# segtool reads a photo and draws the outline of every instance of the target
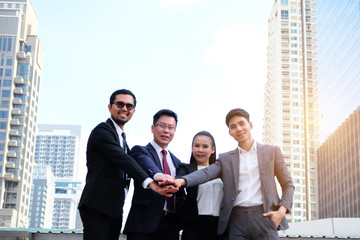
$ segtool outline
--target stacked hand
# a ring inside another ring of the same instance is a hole
[[[167,174],[157,174],[155,178],[156,182],[155,181],[151,182],[149,186],[151,189],[159,194],[163,195],[167,197],[171,197],[173,193],[176,193],[179,189],[179,188],[175,183],[175,179],[174,177]]]

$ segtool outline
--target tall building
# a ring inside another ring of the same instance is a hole
[[[293,178],[295,189],[292,214],[286,217],[291,222],[299,222],[317,218],[316,213],[316,167],[315,150],[319,144],[318,92],[316,50],[315,9],[315,0],[275,0],[268,24],[268,43],[267,54],[268,68],[267,80],[265,88],[263,139],[265,143],[277,145],[281,147],[287,166]]]
[[[76,225],[77,206],[83,186],[82,182],[76,181],[78,169],[79,157],[79,150],[81,131],[81,126],[77,125],[53,125],[39,124],[39,130],[36,143],[35,160],[36,164],[45,165],[51,167],[52,172],[55,177],[55,188],[51,190],[55,193],[52,220],[52,228],[61,229],[74,229]],[[32,204],[34,205],[36,200],[34,198]],[[43,199],[38,200],[43,202]]]
[[[55,183],[55,199],[54,204],[53,221],[52,219],[53,224],[52,228],[59,229],[73,229],[77,228],[79,229],[83,229],[81,221],[78,217],[79,213],[77,208],[83,187],[83,183],[80,181],[76,181],[62,180],[58,179]]]
[[[319,95],[320,129],[320,140],[322,142],[342,124],[345,120],[360,104],[360,21],[360,12],[359,1],[349,0],[336,1],[322,0],[316,0],[317,17],[318,69]]]
[[[360,218],[360,212],[360,138],[360,105],[317,150],[318,164],[319,198],[319,218]]]
[[[52,174],[51,167],[46,165],[35,165],[33,169],[33,181],[32,185],[30,205],[29,220],[29,228],[52,228],[52,222],[54,202],[55,190],[54,192],[55,186],[54,175]]]
[[[42,164],[49,165],[51,168],[55,178],[66,179],[76,179],[78,170],[79,158],[79,149],[81,133],[81,125],[61,125],[39,124],[38,128],[39,128],[38,134],[36,138],[36,145],[35,162],[38,164]]]
[[[0,111],[0,226],[9,227],[28,227],[28,218],[32,177],[31,176],[34,161],[36,129],[37,122],[40,82],[42,69],[43,53],[43,47],[38,37],[38,18],[30,0],[15,0],[4,1],[0,0]]]

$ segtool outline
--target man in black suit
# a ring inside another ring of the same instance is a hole
[[[136,183],[131,208],[126,223],[124,231],[128,240],[178,240],[180,227],[177,219],[175,213],[182,204],[185,196],[182,189],[174,198],[166,198],[143,188],[140,184]],[[170,171],[171,176],[176,176],[181,161],[168,150],[168,145],[172,140],[174,136],[177,124],[177,115],[172,110],[164,109],[157,112],[153,118],[153,124],[151,128],[154,138],[147,146],[136,146],[132,149],[130,154],[148,174],[150,178]]]
[[[125,138],[123,134],[124,126],[131,118],[135,111],[136,101],[135,95],[131,91],[124,89],[115,91],[111,96],[108,107],[111,117],[94,128],[89,137],[87,147],[87,164],[88,172],[86,178],[86,184],[82,193],[79,205],[79,209],[84,228],[84,240],[118,240],[121,231],[123,208],[125,196],[125,189],[127,186],[126,175],[132,177],[136,183],[138,182],[145,188],[150,188],[156,192],[167,196],[171,196],[171,192],[175,192],[177,189],[171,186],[161,187],[154,181],[148,177],[147,173],[127,154],[128,148]],[[159,175],[155,178],[158,182],[172,180],[171,176]]]

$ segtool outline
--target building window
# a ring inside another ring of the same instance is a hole
[[[3,90],[2,93],[2,95],[0,96],[5,97],[10,97],[10,90]]]
[[[0,111],[0,118],[8,118],[8,111]]]
[[[10,70],[12,69],[5,69],[5,76],[11,76],[12,71]]]
[[[286,10],[281,10],[281,19],[284,20],[288,20],[288,11]]]
[[[3,86],[6,87],[11,87],[11,80],[3,80]]]
[[[3,108],[8,108],[10,104],[10,101],[8,100],[2,100],[0,104],[0,107]]]
[[[6,62],[6,66],[12,66],[13,62],[13,60],[11,59],[7,59]]]

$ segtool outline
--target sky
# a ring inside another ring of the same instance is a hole
[[[132,119],[124,126],[129,146],[145,145],[152,140],[151,127],[153,115],[159,110],[166,108],[177,112],[179,121],[174,139],[168,147],[183,162],[189,162],[192,138],[198,131],[207,130],[214,135],[218,153],[229,151],[236,147],[236,143],[231,137],[225,124],[225,116],[231,109],[240,107],[248,111],[254,126],[253,135],[257,141],[262,141],[263,99],[266,74],[267,21],[274,1],[266,0],[251,1],[239,0],[144,0],[135,1],[113,0],[102,1],[98,0],[64,0],[60,1],[32,0],[34,6],[39,18],[39,37],[45,49],[41,83],[38,124],[74,124],[82,126],[80,180],[84,180],[86,171],[85,162],[86,143],[91,130],[99,123],[107,119],[110,115],[107,107],[111,93],[118,89],[129,89],[136,95],[138,103]]]

